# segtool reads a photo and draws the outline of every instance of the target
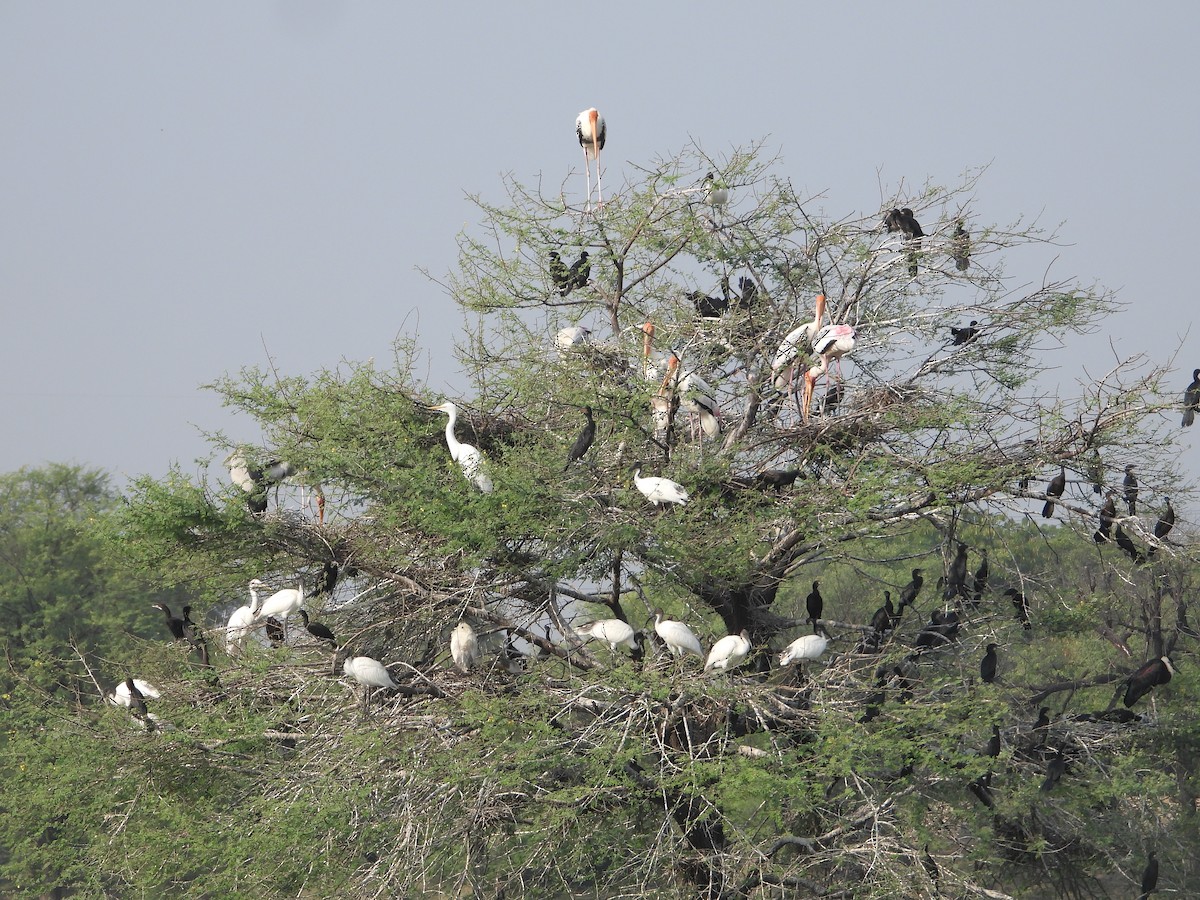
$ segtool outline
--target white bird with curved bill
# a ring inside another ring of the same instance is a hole
[[[616,652],[620,646],[625,646],[632,650],[636,649],[637,643],[633,627],[628,623],[619,619],[601,619],[577,626],[576,630],[587,639],[602,641],[608,643],[612,651]]]
[[[724,636],[714,644],[708,655],[704,668],[705,672],[716,670],[729,671],[743,663],[749,655],[751,646],[747,630],[743,630],[740,634]]]
[[[785,667],[797,662],[802,662],[818,659],[826,650],[829,642],[828,633],[822,624],[815,624],[813,634],[801,636],[790,643],[781,654],[779,658],[780,665]]]
[[[685,505],[689,499],[689,495],[684,487],[678,483],[666,478],[655,476],[640,477],[640,466],[634,471],[634,483],[638,490],[654,505],[671,504]]]
[[[590,209],[591,199],[591,159],[596,159],[597,189],[597,208],[601,208],[603,204],[601,181],[601,164],[600,155],[606,141],[606,122],[595,107],[583,110],[576,118],[576,135],[585,155],[585,174],[587,190],[587,199],[585,203],[585,211]]]
[[[494,489],[493,482],[484,469],[484,456],[475,446],[458,441],[454,433],[458,412],[457,405],[449,401],[440,405],[428,407],[429,411],[439,411],[448,415],[445,433],[446,441],[453,460],[458,464],[465,477],[483,493],[490,494]]]
[[[451,634],[450,643],[451,655],[455,665],[462,673],[468,673],[478,663],[480,655],[478,642],[476,634],[471,625],[465,621],[460,621]]]
[[[585,326],[578,325],[561,328],[556,334],[555,343],[560,360],[566,360],[573,349],[585,347],[590,341],[591,330]]]
[[[655,631],[667,646],[672,655],[678,658],[690,653],[703,659],[704,655],[700,642],[689,626],[682,622],[665,618],[661,611],[655,611]]]

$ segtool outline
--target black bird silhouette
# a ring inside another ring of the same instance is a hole
[[[168,627],[174,639],[179,640],[186,639],[185,628],[183,619],[174,616],[168,606],[163,603],[156,603],[151,606],[163,612]]]
[[[691,291],[687,296],[694,304],[698,314],[703,318],[719,318],[727,311],[729,303],[728,297],[716,298],[707,295],[699,291]]]
[[[752,480],[758,486],[769,488],[777,492],[792,485],[801,474],[801,469],[770,469],[757,473]]]
[[[812,589],[806,598],[806,608],[809,620],[815,625],[820,618],[821,620],[823,613],[823,598],[819,590],[819,582],[814,580]]]
[[[738,286],[740,293],[740,307],[745,310],[749,310],[757,299],[758,293],[758,288],[752,279],[743,276],[739,278]]]
[[[970,246],[969,234],[965,227],[963,220],[958,219],[956,225],[951,244],[951,253],[959,272],[966,272],[969,266]]]
[[[1047,765],[1046,776],[1041,786],[1041,792],[1049,792],[1055,787],[1063,775],[1067,770],[1067,762],[1064,756],[1062,749],[1058,748],[1053,756],[1049,761]]]
[[[131,713],[136,717],[146,722],[151,722],[148,718],[148,711],[143,694],[136,685],[133,677],[127,677],[124,683],[130,699],[129,708]]]
[[[922,570],[915,567],[912,571],[912,579],[901,591],[899,598],[899,609],[901,610],[914,602],[920,591],[923,584]]]
[[[885,602],[873,615],[871,622],[872,629],[877,633],[882,634],[893,629],[896,621],[897,615],[891,598],[890,591],[885,591]]]
[[[1047,498],[1043,508],[1042,515],[1045,518],[1052,518],[1054,513],[1055,505],[1055,499],[1060,498],[1065,490],[1066,481],[1065,468],[1060,468],[1060,473],[1053,478],[1048,484],[1045,491]]]
[[[1124,498],[1131,516],[1135,516],[1137,499],[1139,491],[1137,479],[1133,472],[1133,465],[1127,465],[1125,468],[1125,476],[1123,482]]]
[[[910,208],[905,207],[900,209],[893,209],[886,214],[883,223],[888,232],[899,231],[905,235],[906,239],[905,243],[908,248],[908,271],[910,276],[916,276],[918,272],[918,253],[924,233]]]
[[[959,327],[951,326],[950,330],[952,338],[952,346],[958,346],[967,344],[977,339],[979,332],[977,320],[971,320],[969,326]]]
[[[829,386],[827,390],[821,406],[821,415],[832,415],[841,404],[845,395],[845,388],[843,382],[836,381]]]
[[[332,594],[337,582],[340,572],[340,567],[338,562],[330,560],[324,563],[317,587],[314,593],[314,597],[324,594]]]
[[[1165,498],[1165,508],[1160,512],[1159,517],[1154,527],[1153,533],[1155,538],[1161,541],[1165,540],[1172,529],[1175,521],[1175,512],[1168,496]],[[1153,557],[1156,553],[1159,547],[1151,547],[1148,552],[1149,557]]]
[[[958,544],[955,557],[950,566],[944,594],[945,598],[960,597],[967,599],[966,587],[968,546],[960,540]]]
[[[1140,565],[1145,562],[1145,557],[1132,541],[1121,525],[1117,524],[1114,530],[1114,538],[1119,548],[1127,554],[1136,565]]]
[[[1035,731],[1043,731],[1049,727],[1050,721],[1050,711],[1049,707],[1044,706],[1039,709],[1039,715],[1037,720],[1033,727]]]
[[[593,416],[593,412],[591,406],[585,406],[583,411],[587,422],[569,450],[564,472],[568,469],[572,463],[583,457],[594,441],[596,426]]]
[[[1093,458],[1088,467],[1088,476],[1091,480],[1093,484],[1093,492],[1097,494],[1103,493],[1103,463],[1098,451],[1093,447]]]
[[[928,843],[924,846],[922,862],[924,869],[936,887],[939,880],[939,868],[929,853]]]
[[[1099,512],[1099,529],[1094,533],[1093,538],[1096,543],[1104,543],[1110,541],[1112,526],[1116,518],[1115,492],[1110,490]]]
[[[320,641],[326,641],[330,643],[335,650],[338,646],[334,634],[324,623],[310,621],[307,611],[300,609],[299,614],[308,633]]]
[[[1126,690],[1123,702],[1126,708],[1130,708],[1142,697],[1151,691],[1155,686],[1167,684],[1175,672],[1174,667],[1169,657],[1164,655],[1156,659],[1146,662],[1130,675],[1126,683]]]
[[[997,650],[998,645],[995,643],[989,643],[986,648],[986,652],[981,661],[980,668],[981,680],[985,683],[993,683],[996,677],[998,665]]]
[[[1148,852],[1148,860],[1142,876],[1141,885],[1141,893],[1138,900],[1146,900],[1156,889],[1159,873],[1159,863],[1155,851]]]
[[[1028,601],[1024,593],[1014,588],[1009,588],[1004,592],[1009,596],[1012,603],[1017,612],[1017,619],[1022,622],[1023,626],[1026,630],[1030,630],[1032,626],[1030,621]]]
[[[559,252],[551,250],[549,254],[550,258],[549,270],[553,282],[562,297],[568,295],[574,286],[567,266],[561,259]]]
[[[985,750],[986,755],[993,758],[998,757],[1001,749],[1001,739],[998,725],[993,724],[992,729],[992,735],[989,740]]]
[[[1200,408],[1200,368],[1194,370],[1192,381],[1186,389],[1183,398],[1183,409],[1182,426],[1187,427],[1193,424],[1196,411]]]
[[[994,808],[994,800],[989,790],[991,777],[991,772],[987,776],[983,776],[973,781],[969,782],[968,789],[989,809]]]
[[[265,621],[265,633],[273,649],[283,645],[285,638],[285,630],[282,622],[274,617],[267,617]]]
[[[988,554],[987,548],[981,551],[981,561],[973,577],[974,598],[977,603],[982,599],[982,595],[986,588],[989,573]]]
[[[568,274],[572,289],[581,288],[587,285],[590,275],[591,262],[590,264],[588,251],[581,251],[579,259],[571,265]]]

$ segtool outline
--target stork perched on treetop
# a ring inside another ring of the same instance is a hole
[[[840,358],[852,350],[855,344],[856,329],[847,324],[831,324],[820,329],[813,339],[813,351],[819,356],[819,364],[809,368],[804,377],[803,395],[801,403],[801,413],[803,420],[807,422],[816,378],[822,372],[828,373],[830,363],[836,361],[838,368],[838,380],[841,380]]]
[[[795,365],[800,358],[807,355],[818,332],[824,315],[826,300],[824,294],[818,294],[815,300],[815,312],[814,319],[795,328],[786,335],[780,345],[772,365],[772,377],[776,388],[790,394],[793,382]],[[783,380],[781,370],[787,367],[787,379]]]
[[[591,197],[590,174],[590,160],[594,158],[596,162],[597,186],[597,208],[601,208],[603,204],[601,181],[601,169],[600,152],[604,148],[606,139],[606,123],[595,107],[586,109],[578,115],[576,123],[576,133],[585,156],[585,173],[587,189],[587,199],[585,203],[585,211],[590,209]]]
[[[667,372],[663,385],[663,394],[673,385],[680,398],[680,404],[688,414],[694,437],[698,436],[696,424],[698,418],[699,425],[698,434],[714,439],[720,436],[721,428],[718,418],[719,410],[713,395],[713,388],[693,371],[679,372],[680,361],[678,355],[672,350],[667,362]]]

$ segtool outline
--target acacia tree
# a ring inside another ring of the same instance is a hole
[[[459,356],[473,390],[459,402],[458,438],[481,448],[494,491],[479,492],[448,457],[435,397],[416,379],[418,347],[401,344],[391,371],[367,364],[295,378],[252,369],[214,385],[230,403],[258,418],[267,437],[259,456],[282,455],[324,486],[329,518],[249,513],[240,490],[174,477],[140,484],[119,527],[123,550],[142,565],[229,592],[268,572],[283,586],[338,565],[342,578],[327,609],[348,649],[392,664],[402,692],[369,721],[357,719],[311,649],[276,659],[251,706],[300,705],[297,781],[321,769],[322,789],[354,807],[352,834],[327,837],[356,893],[436,891],[632,894],[879,896],[996,895],[1053,877],[1058,895],[1086,895],[1141,867],[1144,833],[1166,834],[1163,820],[1135,799],[1135,784],[1188,815],[1196,735],[1165,712],[1153,737],[1108,721],[1033,733],[1030,701],[1115,686],[1136,662],[1186,639],[1185,567],[1140,517],[1123,516],[1124,533],[1156,559],[1146,566],[1095,543],[1111,621],[1096,624],[1057,559],[1037,561],[1037,543],[1012,525],[1061,466],[1073,473],[1056,515],[1072,521],[1074,546],[1099,524],[1090,482],[1138,453],[1171,440],[1159,423],[1161,367],[1126,359],[1066,397],[1049,394],[1036,378],[1074,336],[1097,329],[1116,304],[1110,293],[1063,280],[1014,291],[1004,264],[1047,240],[1034,227],[985,225],[977,172],[952,189],[929,185],[861,216],[833,217],[794,190],[757,146],[717,161],[694,147],[643,167],[595,213],[511,180],[504,205],[475,199],[484,221],[460,240],[460,264],[442,285],[469,317]],[[628,662],[581,641],[580,621],[618,617],[641,629],[657,607],[695,627],[705,643],[746,630],[754,651],[733,677],[701,677],[698,664],[670,662],[649,633]],[[855,346],[805,406],[795,396],[814,359],[803,341],[791,379],[776,360],[784,337],[812,317],[816,295],[827,297],[828,321],[854,327]],[[776,651],[807,628],[797,602],[817,575],[840,587],[822,616],[834,639],[827,662],[781,672]],[[464,617],[492,642],[480,670],[463,677],[447,666],[447,634]],[[883,629],[869,625],[882,585],[897,591],[922,564],[929,581],[909,612]],[[685,506],[653,508],[632,484],[633,469],[679,482],[691,496]],[[975,684],[976,648],[987,633],[1005,653],[1008,687]],[[1114,779],[1041,794],[1046,766],[1065,760]],[[992,580],[971,593],[959,572],[959,545],[991,548]],[[1085,653],[1090,670],[1051,683],[1044,661]],[[595,443],[577,463],[566,458],[589,407],[597,424]],[[1011,585],[1029,597],[1028,631],[997,591]],[[924,234],[883,227],[892,207],[911,208]],[[714,206],[702,177],[712,170],[733,190],[729,204]],[[1175,745],[1178,770],[1147,776],[1154,752]],[[690,413],[716,403],[720,435],[695,429]],[[1004,734],[1003,763],[980,752],[994,723]],[[1165,460],[1142,473],[1148,489],[1175,477]],[[523,675],[502,668],[505,645],[528,656]],[[393,736],[368,754],[344,751],[373,734]],[[1115,577],[1139,593],[1140,605],[1116,596]],[[350,796],[349,784],[375,783],[370,797]],[[229,716],[214,703],[206,729]],[[978,329],[955,343],[949,329]]]

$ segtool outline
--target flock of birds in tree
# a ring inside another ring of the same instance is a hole
[[[309,636],[344,657],[342,672],[363,687],[365,706],[372,691],[401,689],[385,665],[370,657],[348,655],[327,626],[309,619],[303,582],[259,599],[266,585],[257,578],[249,583],[250,602],[232,612],[224,629],[224,649],[231,658],[243,652],[248,638],[261,629],[275,647],[287,643],[289,619],[298,613]],[[825,322],[826,297],[816,296],[813,318],[785,335],[771,364],[772,381],[784,397],[794,397],[802,420],[808,423],[816,381],[824,374],[827,381],[826,407],[841,396],[841,359],[855,348],[855,329],[847,323]],[[923,655],[953,645],[984,597],[989,575],[986,549],[972,578],[967,575],[967,545],[960,542],[942,585],[944,603],[918,631],[902,663],[881,668],[861,721],[877,717],[887,687],[899,687],[898,700],[906,699],[915,680],[908,667]],[[671,417],[673,402],[687,413],[697,440],[720,436],[720,421],[713,390],[696,372],[685,369],[674,350],[662,361],[652,358],[653,323],[640,325],[643,336],[642,375],[660,388],[651,403],[656,429]],[[753,658],[754,648],[747,630],[718,638],[707,655],[692,628],[657,611],[653,615],[655,637],[676,660],[691,655],[704,660],[703,672],[730,672]],[[266,512],[268,489],[301,474],[287,462],[272,460],[261,466],[250,464],[240,451],[227,459],[231,479],[246,495],[247,506],[255,516]],[[925,581],[918,567],[894,604],[889,590],[853,652],[876,655],[894,637],[907,609],[913,608]],[[1120,497],[1131,517],[1136,516],[1139,488],[1133,465],[1126,466],[1121,491],[1109,490],[1100,509],[1096,543],[1115,541],[1137,564],[1147,560],[1122,527],[1116,504]],[[819,582],[815,580],[804,606],[813,631],[790,642],[777,656],[781,668],[820,660],[831,644]],[[446,414],[445,441],[453,459],[469,482],[486,495],[495,490],[480,449],[456,438],[457,405],[448,401],[428,409]],[[600,156],[606,141],[606,122],[593,107],[578,115],[575,128],[585,159],[588,210],[592,204],[591,161],[596,160],[596,208],[603,207]],[[620,618],[594,620],[574,628],[581,640],[604,642],[615,655],[624,647],[640,659],[648,636]],[[127,709],[150,730],[163,724],[146,706],[163,695],[155,685],[130,676],[107,697],[110,703]],[[1130,709],[1155,687],[1168,683],[1176,670],[1170,657],[1162,656],[1142,664],[1123,681],[1125,709]],[[923,230],[909,207],[888,211],[882,223],[888,232],[901,232],[910,275],[917,275]],[[1030,749],[1041,753],[1047,767],[1042,791],[1051,791],[1071,769],[1062,745],[1050,753],[1043,738],[1050,726],[1049,708],[1043,706],[1031,731],[1041,743]],[[461,620],[450,635],[450,656],[456,669],[467,674],[485,662],[481,643],[470,623]],[[640,464],[633,467],[633,484],[652,505],[684,505],[690,500],[686,488],[671,479],[642,475]],[[551,250],[549,269],[553,286],[563,297],[588,285],[592,265],[586,250],[569,266]],[[733,305],[749,308],[758,291],[751,279],[741,278],[734,299],[726,281],[723,300],[696,293],[689,295],[701,318],[718,318]],[[211,666],[204,634],[190,619],[190,606],[177,618],[165,604],[157,604],[173,641],[186,641],[204,666]],[[583,458],[595,441],[596,425],[591,406],[583,408],[586,424],[568,450],[565,469]],[[1052,518],[1068,484],[1065,466],[1045,487],[1044,517]],[[960,219],[951,238],[951,254],[960,272],[969,267],[969,235]],[[979,666],[980,682],[993,685],[1000,672],[999,644],[989,642]],[[562,355],[586,343],[591,333],[584,325],[560,329],[555,344]],[[1182,425],[1190,426],[1200,405],[1200,368],[1184,393]],[[1030,605],[1023,591],[1010,587],[1005,592],[1023,629],[1032,629]],[[702,185],[707,202],[717,209],[729,203],[729,190],[709,172]],[[952,346],[968,345],[980,336],[979,322],[973,320],[966,326],[950,328]],[[1156,540],[1166,539],[1176,516],[1168,497],[1153,530]],[[993,806],[991,772],[968,787],[988,807]],[[1159,865],[1153,852],[1142,880],[1143,896],[1156,889]],[[337,577],[337,564],[328,563],[317,593],[331,592]],[[522,666],[509,638],[502,652],[507,670],[516,672]],[[1077,719],[1123,722],[1130,718],[1112,709]],[[997,757],[1001,749],[1000,727],[994,725],[985,755]],[[315,484],[319,522],[324,518],[324,494]],[[797,367],[804,367],[799,395],[794,388]],[[1018,486],[1028,490],[1027,477]]]

